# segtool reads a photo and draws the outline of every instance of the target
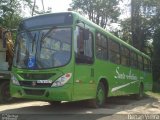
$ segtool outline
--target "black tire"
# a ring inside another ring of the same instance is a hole
[[[11,101],[12,99],[11,95],[10,94],[10,87],[9,89],[10,85],[9,81],[6,81],[0,84],[0,102],[2,103],[6,103]]]
[[[96,98],[91,100],[89,100],[89,106],[95,108],[97,108],[104,107],[106,100],[106,93],[104,85],[101,81],[98,85],[96,94]]]
[[[51,106],[59,106],[61,103],[61,101],[53,101],[49,102]]]
[[[139,91],[137,95],[136,93],[136,99],[139,100],[143,98],[144,96],[144,89],[143,84],[140,84]]]

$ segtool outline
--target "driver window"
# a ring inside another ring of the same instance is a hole
[[[91,32],[89,32],[89,37],[86,41],[84,35],[85,30],[83,28],[79,27],[77,27],[78,32],[77,37],[77,43],[76,58],[76,62],[79,63],[85,63],[89,64],[93,63],[93,36]]]

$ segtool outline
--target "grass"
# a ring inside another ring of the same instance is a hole
[[[160,93],[155,93],[151,91],[149,91],[145,93],[147,96],[155,98],[160,99]]]

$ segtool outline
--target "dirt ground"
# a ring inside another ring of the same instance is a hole
[[[1,104],[0,107],[0,112],[1,116],[0,119],[5,120],[54,120],[61,120],[59,119],[66,120],[90,120],[88,119],[95,120],[160,120],[160,94],[153,93],[149,92],[147,92],[147,94],[144,98],[140,100],[136,100],[129,96],[117,97],[113,97],[108,99],[104,108],[100,108],[96,109],[86,107],[84,103],[85,102],[81,102],[63,103],[58,106],[51,106],[48,102],[36,101],[18,101],[13,103],[7,104]],[[9,119],[4,119],[6,118],[11,118]]]

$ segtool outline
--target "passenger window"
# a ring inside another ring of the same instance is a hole
[[[144,58],[144,71],[151,72],[151,64],[150,60],[149,60],[146,58]]]
[[[108,58],[107,42],[107,38],[103,35],[99,33],[97,33],[96,36],[96,57],[103,60],[107,60]]]
[[[141,70],[143,70],[143,57],[139,55],[138,56],[138,68]]]
[[[130,56],[129,58],[130,54],[129,49],[123,46],[121,46],[121,64],[127,66],[131,65],[130,64]]]
[[[132,51],[131,52],[130,57],[131,63],[131,67],[136,68],[137,68],[137,54]]]
[[[120,49],[119,44],[114,41],[110,40],[108,40],[108,44],[109,56],[109,60],[114,63],[119,64],[120,64]]]

